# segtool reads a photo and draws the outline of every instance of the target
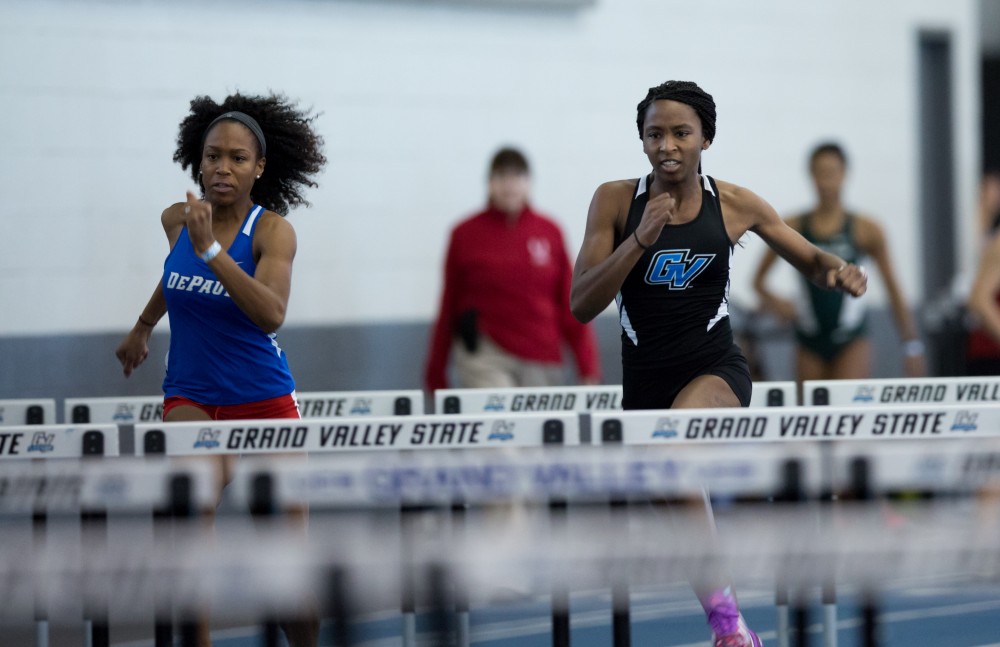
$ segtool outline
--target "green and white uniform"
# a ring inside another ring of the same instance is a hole
[[[852,298],[842,292],[820,288],[803,277],[801,284],[804,292],[795,327],[796,337],[804,348],[820,356],[826,361],[832,361],[851,342],[866,334],[867,315],[863,300],[858,298]],[[856,217],[849,213],[845,214],[843,227],[831,236],[820,238],[813,233],[811,226],[812,212],[802,216],[801,235],[822,250],[835,255],[850,263],[862,266],[864,255],[856,242],[854,232]]]

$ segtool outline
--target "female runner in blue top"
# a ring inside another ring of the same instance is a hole
[[[205,96],[192,100],[190,112],[181,123],[174,157],[201,188],[201,197],[188,191],[186,200],[166,208],[160,217],[170,246],[162,277],[137,321],[115,352],[127,377],[147,358],[149,337],[158,320],[169,313],[171,334],[164,388],[163,420],[167,422],[209,420],[299,418],[294,381],[275,333],[284,320],[289,297],[292,265],[296,250],[295,230],[284,218],[290,207],[307,204],[301,190],[318,185],[311,179],[323,167],[322,138],[311,129],[314,117],[302,112],[281,95],[247,96],[234,94],[220,104]],[[316,644],[317,622],[307,621],[285,625],[286,634],[295,647]],[[229,480],[230,465],[222,460],[220,486]],[[200,644],[209,645],[207,624],[200,631]]]

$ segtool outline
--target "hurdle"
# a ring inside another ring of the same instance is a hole
[[[257,454],[240,463],[233,494],[252,492],[255,476],[269,475],[276,502],[310,501],[319,510],[338,507],[396,509],[401,503],[434,505],[458,498],[477,504],[518,498],[541,503],[561,496],[571,503],[601,502],[613,497],[679,496],[706,488],[760,495],[795,484],[803,486],[802,499],[810,499],[825,486],[820,458],[826,449],[817,441],[728,444],[682,443],[667,447],[627,446],[604,449],[585,446],[559,448],[523,447],[515,453],[490,450],[346,453],[331,452],[311,457],[303,466]],[[815,502],[788,516],[755,513],[729,519],[741,540],[725,535],[719,553],[684,538],[683,529],[670,556],[662,553],[662,536],[649,534],[650,526],[623,527],[581,509],[567,540],[538,526],[526,536],[515,537],[517,550],[540,550],[535,558],[492,564],[491,569],[526,568],[553,560],[552,572],[569,572],[573,586],[587,586],[610,566],[621,567],[636,581],[659,581],[663,568],[674,569],[681,563],[696,565],[711,557],[732,555],[758,575],[788,565],[791,583],[813,582],[830,568],[842,568],[845,581],[866,585],[888,575],[972,572],[1000,578],[1000,527],[964,516],[958,525],[928,514],[916,516],[902,532],[887,533],[885,521],[868,505],[836,524],[815,524]],[[996,481],[1000,438],[955,435],[933,440],[849,440],[835,444],[834,487],[847,491],[857,479],[859,458],[868,462],[867,489],[876,494],[896,488],[930,487],[961,494]],[[274,544],[248,535],[245,546],[229,547],[198,556],[204,540],[196,534],[160,551],[139,546],[140,552],[83,559],[91,579],[101,583],[124,565],[150,565],[135,576],[154,582],[182,564],[208,581],[233,577],[231,559],[247,560],[239,569],[255,574],[282,561],[279,550],[291,557],[303,549],[287,537]],[[397,546],[383,534],[358,534],[345,526],[346,535],[320,535],[321,549],[307,558],[318,561],[296,572],[328,573],[339,567],[343,576],[351,569],[397,567],[381,560]],[[466,539],[434,533],[425,564],[457,573],[485,558],[509,554],[486,527],[472,528]],[[50,547],[43,559],[54,562],[42,571],[20,569],[12,573],[31,583],[41,583],[63,598],[85,594],[93,605],[94,585],[81,590],[77,580],[53,579],[50,574],[81,569],[78,552]],[[94,465],[93,477],[113,475],[127,461],[136,461],[137,475],[157,469],[178,470],[167,461],[122,458]],[[11,461],[9,467],[27,470],[60,467],[71,475],[86,467],[86,462]],[[101,504],[128,479],[120,474],[91,490]],[[0,570],[17,558],[17,548],[0,544]],[[280,582],[257,579],[262,593],[273,594]],[[160,498],[142,505],[163,505],[163,480],[154,490]],[[789,461],[798,466],[797,479],[787,479]],[[373,581],[354,579],[360,593]],[[254,613],[267,613],[267,606],[251,606]],[[26,511],[39,504],[37,499],[28,499]],[[649,514],[633,515],[633,523],[648,518]],[[0,496],[0,513],[10,500]],[[599,556],[603,563],[582,564]]]
[[[988,501],[994,507],[1000,479],[1000,436],[987,438],[951,437],[945,441],[929,440],[900,443],[884,440],[833,445],[834,480],[853,502],[877,501],[897,493],[918,491],[929,492],[950,502],[965,498],[979,497],[983,492],[993,492]],[[874,646],[880,643],[878,624],[878,602],[880,583],[877,577],[860,578],[862,598],[861,644]],[[979,538],[973,538],[967,552],[976,553]]]
[[[803,383],[803,396],[807,404],[815,406],[831,405],[838,406],[873,406],[925,404],[958,404],[983,405],[1000,403],[1000,377],[949,377],[941,378],[876,379],[858,380],[808,380]]]
[[[63,402],[63,420],[69,423],[108,423],[120,425],[130,425],[139,422],[153,422],[162,420],[163,395],[145,396],[98,397],[90,398],[66,398]]]
[[[424,413],[424,398],[422,390],[370,390],[348,391],[314,391],[297,393],[300,415],[305,418],[417,415]]]
[[[594,433],[591,441],[596,444],[656,445],[660,444],[707,443],[717,444],[784,441],[823,441],[826,491],[821,498],[829,501],[834,493],[830,463],[829,446],[846,440],[881,439],[948,438],[975,436],[995,436],[1000,434],[1000,406],[978,405],[975,412],[962,405],[925,405],[858,408],[800,407],[789,409],[733,409],[634,411],[617,413],[597,412],[591,414]],[[836,609],[834,588],[831,583],[823,589],[824,621],[824,644],[828,647],[836,645]],[[787,601],[783,587],[779,585],[776,597],[779,623],[779,646],[786,647],[788,624],[782,603]],[[797,611],[800,641],[804,624],[804,608]]]
[[[960,377],[956,378],[927,378],[807,381],[803,385],[803,397],[806,402],[815,406],[829,405],[858,407],[927,404],[963,404],[974,405],[1000,403],[1000,377]],[[835,593],[832,588],[824,592],[825,604],[825,624],[830,625],[835,623]],[[835,647],[832,643],[826,647]]]
[[[726,472],[734,477],[723,486],[743,492],[760,492],[762,496],[773,496],[788,489],[786,463],[794,457],[818,466],[815,447],[799,443],[790,450],[782,447],[756,448],[755,461],[743,456],[736,467],[721,467],[714,448],[688,446],[673,454],[660,453],[653,455],[635,448],[621,448],[612,452],[593,447],[557,447],[558,451],[521,447],[516,455],[474,449],[458,453],[429,452],[380,455],[370,454],[348,459],[345,455],[327,454],[297,465],[245,461],[239,466],[236,481],[244,503],[256,499],[260,474],[269,473],[286,500],[324,509],[390,508],[399,505],[445,505],[454,500],[478,504],[514,499],[544,504],[556,501],[605,505],[608,497],[653,496],[664,491],[672,495],[698,493],[704,478],[715,481]],[[568,537],[565,519],[557,509],[549,531],[553,537]],[[565,628],[553,623],[553,645],[568,644],[568,610]],[[555,576],[553,614],[559,611],[560,595],[568,596]],[[616,645],[621,645],[623,625],[616,623]],[[772,449],[766,461],[761,449]],[[807,473],[818,474],[818,469],[804,468]]]
[[[0,399],[0,427],[45,424],[53,424],[57,422],[55,415],[56,411],[55,399],[51,398],[40,398],[36,399]]]
[[[155,463],[120,457],[117,451],[118,429],[114,425],[87,426],[81,435],[79,427],[63,425],[43,429],[52,448],[44,454],[57,460],[22,460],[0,463],[0,515],[33,515],[33,563],[35,569],[48,562],[52,554],[79,553],[81,564],[71,572],[82,583],[83,621],[85,644],[94,647],[107,647],[110,643],[109,604],[112,573],[97,574],[87,569],[92,562],[106,564],[114,560],[108,552],[108,514],[141,515],[158,506],[167,505],[176,491],[175,482],[183,478],[188,484],[186,490],[202,502],[212,496],[212,476],[208,465],[188,464],[174,470],[164,462]],[[64,611],[74,608],[61,590],[62,581],[44,584],[34,579],[35,645],[48,645],[49,610]],[[45,529],[50,515],[79,517],[81,526],[80,545],[67,544],[65,539],[46,536]],[[30,609],[21,608],[20,613],[31,613]]]
[[[37,459],[75,459],[106,456],[119,456],[117,429],[113,426],[88,426],[31,424],[20,426],[6,426],[0,429],[0,478],[10,489],[24,487],[16,470],[10,468],[12,462],[31,462]],[[85,631],[95,647],[105,647],[109,644],[107,614],[99,608],[87,616],[95,622]],[[33,537],[36,546],[43,546],[46,542],[49,510],[44,504],[31,507]],[[80,509],[81,526],[93,533],[102,533],[106,523],[106,513],[98,509]],[[36,605],[36,647],[46,647],[49,643],[46,604],[39,598]],[[58,487],[72,486],[57,478],[35,480],[39,488],[54,483]],[[38,412],[43,405],[25,402],[25,410]]]
[[[649,411],[595,412],[591,414],[594,427],[600,432],[591,439],[594,444],[622,443],[636,445],[672,444],[698,442],[717,444],[780,441],[898,439],[1000,436],[1000,403],[992,405],[932,404],[862,407],[835,407],[823,406],[758,409],[685,409]]]
[[[420,390],[365,390],[359,391],[326,391],[304,392],[296,394],[301,416],[307,418],[407,415],[423,412],[423,396]],[[64,421],[76,423],[113,423],[121,425],[158,422],[162,420],[163,395],[145,396],[97,397],[91,398],[68,398],[63,401]]]
[[[448,414],[461,413],[498,412],[569,411],[584,412],[622,409],[622,385],[596,385],[586,386],[487,388],[471,388],[439,389],[434,391],[434,412]],[[796,385],[794,381],[755,382],[749,407],[790,406],[797,404]]]
[[[387,451],[441,449],[531,447],[580,444],[579,417],[570,411],[538,414],[495,414],[438,416],[434,415],[249,421],[146,424],[136,424],[134,430],[137,455],[193,456],[287,452],[302,453]],[[404,592],[403,606],[404,646],[416,645],[415,597],[412,587]],[[401,508],[401,521],[404,534],[410,533],[414,514],[424,508],[404,504]],[[468,645],[468,610],[459,610],[459,644]],[[553,626],[565,626],[568,634],[568,602],[564,608],[560,605],[553,610]],[[449,502],[453,514],[461,518],[466,503],[458,500]]]

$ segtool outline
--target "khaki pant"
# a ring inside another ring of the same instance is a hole
[[[486,336],[480,333],[476,353],[470,353],[459,340],[455,342],[452,349],[457,378],[461,388],[502,388],[526,386],[557,386],[565,383],[562,365],[526,360],[513,355],[504,350]]]

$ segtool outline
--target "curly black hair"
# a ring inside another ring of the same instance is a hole
[[[649,89],[647,95],[637,106],[637,123],[640,139],[642,139],[646,111],[653,102],[659,100],[671,100],[690,105],[696,112],[701,122],[704,138],[710,141],[714,141],[716,132],[716,108],[714,99],[694,82],[671,80]]]
[[[242,112],[254,118],[263,130],[267,144],[267,156],[266,172],[253,185],[254,202],[285,217],[292,206],[309,205],[303,195],[304,188],[319,186],[311,177],[320,171],[327,161],[322,152],[323,140],[311,127],[317,116],[301,110],[283,95],[249,96],[238,93],[228,96],[220,105],[208,96],[198,96],[191,101],[189,114],[181,121],[173,159],[186,170],[190,167],[192,179],[200,186],[199,172],[206,130],[214,119],[224,113],[232,111]],[[258,146],[257,155],[262,154]]]

